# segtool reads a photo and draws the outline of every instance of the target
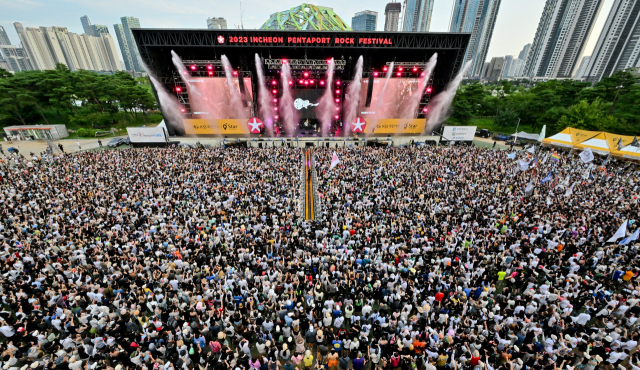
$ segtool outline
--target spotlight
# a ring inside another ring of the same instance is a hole
[[[414,72],[414,73],[418,71],[418,68],[417,67],[413,67],[412,71]]]
[[[278,101],[277,97],[276,99],[275,97],[273,100],[274,103],[277,103]]]
[[[282,63],[285,64],[288,62],[287,59],[282,59]]]
[[[341,81],[339,80],[337,80],[336,83],[337,85],[341,85]]]
[[[401,77],[402,73],[400,72],[398,72],[397,75],[397,77]]]
[[[237,71],[233,71],[233,76],[237,76],[238,74],[238,72]]]
[[[428,107],[424,107],[423,110],[424,113],[427,113],[428,111]]]
[[[305,76],[303,77],[309,77],[309,73],[305,71],[303,75]]]
[[[324,86],[325,85],[325,81],[323,80],[321,80],[320,83],[320,85]]]
[[[388,71],[388,67],[386,66],[384,66],[383,69],[384,72],[387,72]]]
[[[186,75],[189,73],[186,71],[184,71],[183,74]]]
[[[183,107],[181,110],[182,114],[183,113],[186,111]]]
[[[315,82],[314,78],[313,80],[312,78],[310,81],[310,84],[314,84]]]
[[[194,64],[193,63],[190,67],[192,71],[193,69],[195,71],[197,68],[198,67]]]
[[[293,85],[293,81],[291,79],[288,83],[290,86]]]
[[[327,64],[331,64],[331,59],[327,59]]]
[[[276,114],[274,118],[277,120],[279,119],[279,116],[277,115]]]
[[[431,87],[427,87],[426,91],[427,93],[431,93],[432,92],[432,88]]]
[[[339,107],[336,107],[335,110],[338,111],[339,111]]]
[[[303,84],[304,82],[304,80],[300,79],[299,82],[299,84]]]
[[[336,103],[339,103],[340,101],[339,97],[338,99],[337,97],[335,100]]]
[[[378,77],[379,73],[377,72],[373,72],[373,76],[376,77]]]
[[[305,80],[304,83],[305,85],[309,85],[309,80]]]
[[[209,76],[213,76],[213,72],[211,71],[208,72]]]
[[[176,92],[181,92],[182,91],[181,87],[177,86],[175,89]]]
[[[276,80],[272,80],[271,84],[274,85],[278,84],[277,83]]]
[[[402,72],[403,71],[403,67],[399,67],[398,70],[398,71]]]
[[[425,72],[422,72],[421,75],[423,77],[426,75]]]
[[[277,90],[275,89],[273,89],[272,92],[273,94],[277,94]]]
[[[213,66],[209,64],[208,66],[207,64],[207,69],[209,70],[213,70]]]
[[[336,94],[340,94],[340,90],[336,90],[335,92]]]
[[[335,115],[334,117],[337,121],[339,119],[339,115]]]
[[[274,107],[274,110],[277,111],[278,111],[278,107]]]

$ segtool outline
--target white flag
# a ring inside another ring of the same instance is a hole
[[[544,125],[541,131],[537,140],[539,142],[540,142],[545,138],[546,130],[546,125]]]
[[[620,245],[625,245],[637,240],[640,235],[640,228],[638,228],[631,236],[624,239],[618,244]]]
[[[340,161],[336,153],[337,152],[334,152],[332,158],[331,165],[329,170],[332,170]]]
[[[568,188],[565,193],[565,197],[567,197],[573,194],[573,189],[575,185],[578,182],[575,182],[571,185],[572,186]]]
[[[584,163],[588,163],[594,159],[594,156],[590,148],[586,148],[583,152],[580,153],[580,157]]]
[[[507,158],[510,159],[514,159],[516,158],[516,154],[515,152],[513,153],[507,154]]]
[[[526,151],[532,154],[535,154],[535,145],[533,145]]]
[[[531,162],[532,161],[525,161],[522,160],[518,161],[520,171],[524,172],[527,171]]]
[[[627,224],[628,222],[629,221],[625,220],[616,232],[607,242],[614,242],[618,239],[626,236]]]

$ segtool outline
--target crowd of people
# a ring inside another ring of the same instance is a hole
[[[81,369],[134,370],[279,369],[378,370],[547,370],[640,369],[637,351],[638,337],[638,171],[631,162],[612,161],[583,164],[578,157],[544,151],[519,152],[515,158],[506,151],[467,147],[409,147],[399,148],[319,148],[314,151],[321,212],[316,221],[306,221],[301,213],[301,151],[293,148],[147,148],[58,154],[36,162],[13,154],[0,165],[0,241],[3,247],[0,281],[0,365],[4,370]],[[329,168],[334,150],[341,162]]]

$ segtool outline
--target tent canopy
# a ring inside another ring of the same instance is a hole
[[[565,128],[564,130],[548,138],[543,139],[541,143],[554,146],[558,146],[568,148],[574,148],[573,141],[571,134],[571,128]]]
[[[524,132],[526,131],[522,131],[516,134],[518,138],[522,139],[531,140],[536,140],[539,138],[539,134],[533,134]]]
[[[631,145],[624,146],[620,151],[616,151],[612,153],[615,155],[620,157],[638,160],[640,160],[640,147],[636,147]]]
[[[578,149],[584,150],[588,147],[595,153],[603,155],[607,155],[610,154],[610,148],[604,132],[602,132],[594,137],[574,146]]]

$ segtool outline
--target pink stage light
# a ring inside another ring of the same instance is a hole
[[[277,111],[278,111],[278,107],[274,107],[274,110]]]
[[[423,77],[426,75],[425,72],[422,72],[421,75]]]
[[[314,84],[315,82],[315,80],[311,79],[310,82],[310,84]]]
[[[341,81],[337,80],[336,83],[337,85],[341,85]]]
[[[238,72],[237,71],[233,71],[233,76],[237,76],[238,74]]]
[[[271,84],[274,85],[278,84],[277,83],[276,80],[272,80]]]
[[[274,117],[277,121],[279,118],[279,116],[277,115]]]
[[[300,79],[299,82],[299,84],[304,84],[304,80],[302,79]]]
[[[288,83],[290,86],[293,85],[293,81],[291,79]]]
[[[386,65],[384,68],[383,66],[383,71],[386,72],[388,71],[388,67]]]
[[[427,93],[431,93],[432,92],[432,88],[431,87],[427,87],[426,91]]]
[[[336,107],[335,110],[338,111],[339,111],[339,107]]]
[[[417,67],[413,67],[413,69],[412,69],[414,73],[418,71],[418,68]]]
[[[401,71],[400,73],[399,71],[397,74],[397,77],[401,77],[402,75]]]
[[[339,103],[340,101],[340,99],[338,98],[334,100],[336,101],[334,102]]]
[[[308,79],[307,81],[306,79],[304,82],[305,85],[308,85],[309,83]]]
[[[209,64],[208,66],[207,64],[207,69],[209,70],[213,70],[213,66]]]
[[[336,90],[335,92],[336,94],[340,94],[340,90]]]
[[[277,97],[276,99],[275,97],[273,100],[274,103],[277,103],[278,101]]]
[[[428,107],[424,107],[423,110],[424,113],[427,113],[428,111]]]
[[[324,86],[325,85],[325,81],[323,80],[321,80],[320,83],[320,85]]]
[[[208,76],[213,76],[213,72],[211,71],[207,73],[210,75]]]
[[[337,121],[339,119],[339,115],[335,115],[334,117]]]
[[[377,72],[373,72],[373,76],[376,77],[378,77],[379,73]]]
[[[182,110],[181,108],[181,112],[184,113],[185,111],[184,107]]]
[[[179,86],[175,88],[176,93],[177,92],[181,92],[182,91],[181,86],[180,88]]]
[[[399,67],[398,69],[401,73],[403,71],[403,67]]]
[[[191,70],[194,70],[194,72],[197,68],[197,66],[193,64],[190,66]]]
[[[303,75],[304,75],[305,79],[307,77],[309,77],[309,73],[305,71]]]
[[[282,63],[285,64],[288,62],[287,59],[282,59]]]
[[[327,64],[331,64],[331,59],[327,59]]]
[[[275,89],[273,89],[272,92],[273,94],[277,94],[277,90]]]

